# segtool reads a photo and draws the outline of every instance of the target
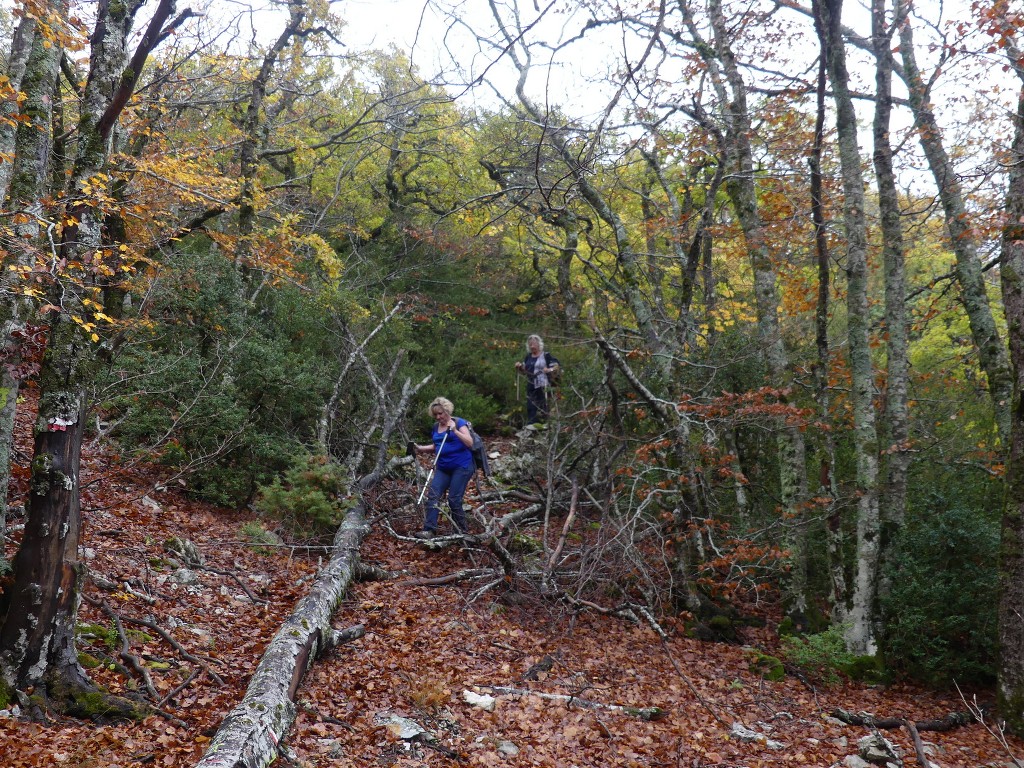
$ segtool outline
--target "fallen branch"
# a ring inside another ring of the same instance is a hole
[[[652,721],[660,720],[667,715],[667,711],[659,707],[633,707],[601,703],[571,695],[546,693],[524,689],[502,686],[483,686],[500,695],[521,696],[528,696],[547,700],[564,702],[571,706],[577,706],[584,709],[614,711],[637,717],[643,720]]]
[[[451,573],[441,577],[409,579],[399,583],[397,587],[414,586],[440,586],[463,581],[489,577],[502,576],[502,572],[495,569],[467,569],[460,571]]]
[[[868,713],[851,713],[842,709],[836,709],[831,713],[833,717],[847,724],[885,730],[893,730],[906,727],[908,720],[900,718],[894,718],[876,717]],[[919,731],[928,731],[945,732],[977,722],[976,716],[970,712],[951,713],[944,718],[935,720],[918,721],[912,724]]]
[[[265,766],[278,757],[280,742],[294,721],[296,712],[296,695],[306,671],[316,657],[335,644],[346,633],[339,633],[330,626],[331,617],[341,604],[347,589],[356,576],[360,545],[369,531],[362,503],[348,512],[335,537],[331,559],[318,575],[309,592],[299,603],[269,644],[253,675],[243,699],[225,718],[196,768],[229,768]]]
[[[919,732],[913,722],[908,720],[904,722],[904,726],[909,733],[913,742],[918,762],[922,768],[931,768],[931,764],[927,757]]]

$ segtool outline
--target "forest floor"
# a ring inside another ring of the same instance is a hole
[[[739,643],[710,643],[688,638],[672,624],[665,642],[649,627],[589,613],[570,618],[557,608],[494,589],[472,602],[465,581],[436,586],[412,584],[474,566],[475,552],[456,548],[434,551],[396,539],[376,527],[363,545],[363,560],[399,574],[392,579],[354,584],[333,623],[337,629],[364,624],[365,636],[329,652],[311,668],[299,693],[299,717],[286,742],[302,766],[662,766],[713,768],[789,765],[840,766],[870,729],[845,725],[829,716],[836,708],[922,722],[967,709],[960,696],[906,685],[872,687],[849,683],[814,688],[792,676],[770,683],[752,668],[749,647],[776,653],[773,625],[747,630]],[[237,703],[266,644],[313,579],[322,554],[288,547],[252,547],[240,530],[254,516],[190,501],[179,487],[163,487],[154,467],[130,466],[92,445],[83,460],[84,557],[97,578],[89,581],[79,620],[94,625],[82,638],[83,649],[100,662],[90,673],[101,684],[126,695],[147,687],[146,678],[124,668],[133,656],[147,670],[162,713],[139,723],[94,723],[56,717],[43,724],[0,712],[0,766],[194,766],[225,714]],[[1011,757],[982,724],[922,734],[934,768],[1011,766]],[[193,584],[180,573],[163,544],[174,536],[193,541],[206,559]],[[25,499],[28,425],[21,425],[21,461],[12,495]],[[402,739],[396,718],[406,718],[437,737],[435,741]],[[884,733],[901,749],[907,766],[919,764],[906,729]],[[617,707],[661,707],[665,716],[648,721]],[[465,702],[465,691],[497,698],[493,712]],[[736,722],[770,740],[745,741],[730,734]],[[1010,740],[1010,750],[1024,757],[1024,744]],[[520,693],[497,693],[495,687],[514,688]],[[166,638],[142,622],[163,628]]]

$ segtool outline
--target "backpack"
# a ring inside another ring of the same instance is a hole
[[[475,431],[471,423],[467,421],[467,426],[473,441],[472,446],[470,450],[472,454],[475,468],[483,472],[485,478],[490,479],[491,475],[488,456],[486,447],[481,437]]]
[[[546,366],[554,369],[548,375],[549,386],[559,386],[562,373],[562,368],[560,363],[557,358],[545,351],[545,358]]]

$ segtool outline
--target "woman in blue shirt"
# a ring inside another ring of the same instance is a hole
[[[461,533],[467,532],[467,524],[462,502],[466,488],[475,471],[475,467],[471,451],[473,441],[466,420],[453,416],[454,406],[450,400],[438,396],[427,409],[435,423],[432,433],[433,444],[415,446],[418,452],[436,452],[434,472],[427,495],[427,505],[424,529],[413,535],[419,539],[430,539],[435,536],[439,519],[439,502],[444,493],[448,492],[448,503],[456,529]]]

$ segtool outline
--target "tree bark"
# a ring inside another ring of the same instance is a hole
[[[873,655],[876,651],[876,620],[880,543],[880,527],[877,488],[878,466],[878,449],[873,397],[874,385],[869,335],[867,235],[864,207],[864,188],[857,134],[856,116],[850,91],[844,44],[841,29],[842,0],[822,0],[821,5],[822,18],[829,42],[827,62],[837,113],[837,127],[844,199],[844,227],[847,243],[846,255],[848,348],[852,391],[854,448],[856,457],[857,541],[854,585],[846,635],[847,649],[856,654]]]
[[[42,201],[47,197],[56,197],[61,190],[46,190],[51,141],[50,134],[62,48],[40,35],[33,35],[27,62],[24,62],[20,80],[23,94],[22,115],[29,122],[19,124],[13,147],[15,159],[10,163],[2,163],[9,186],[0,180],[0,186],[10,192],[6,209],[14,213],[12,238],[5,244],[7,249],[0,278],[0,290],[8,299],[1,308],[0,337],[4,365],[0,369],[0,535],[6,528],[7,503],[20,377],[23,335],[17,333],[34,312],[34,301],[23,295],[19,281],[22,273],[14,268],[32,269],[37,248],[47,248],[47,243],[40,241],[41,223],[46,217]],[[67,3],[53,3],[55,16],[63,21],[67,14]]]
[[[784,389],[790,381],[789,360],[783,341],[779,316],[780,303],[776,272],[769,250],[766,228],[759,212],[753,153],[750,140],[752,128],[747,98],[747,87],[738,68],[729,40],[727,26],[720,0],[709,0],[708,9],[714,36],[714,50],[723,67],[729,91],[721,106],[726,129],[724,141],[728,175],[725,187],[744,234],[746,249],[753,273],[758,335],[771,387]],[[783,592],[786,613],[800,626],[804,625],[809,604],[802,504],[807,497],[806,450],[802,432],[796,427],[783,424],[776,435],[781,509],[787,533],[784,545],[789,553],[789,568],[784,571]]]
[[[338,635],[330,625],[331,617],[340,605],[346,591],[358,572],[360,546],[369,530],[361,504],[349,512],[336,534],[331,559],[321,572],[308,594],[302,599],[271,641],[253,675],[243,699],[225,718],[196,768],[263,768],[278,757],[278,745],[293,723],[296,711],[295,698],[305,673],[315,658],[338,643]]]
[[[816,361],[814,383],[819,415],[826,423],[831,417],[830,377],[832,362],[829,340],[828,323],[830,311],[831,272],[821,166],[824,143],[829,39],[825,30],[820,6],[815,6],[814,23],[820,49],[816,88],[816,114],[811,156],[809,160],[811,209],[817,271],[817,299],[815,311],[815,333]],[[828,558],[830,599],[833,623],[845,623],[847,593],[843,535],[841,515],[836,503],[837,494],[835,486],[836,446],[832,430],[822,430],[817,460],[819,471],[817,496],[826,500],[823,505]]]
[[[999,621],[1000,658],[998,673],[997,708],[1009,731],[1019,736],[1024,735],[1024,68],[1017,45],[1010,45],[1008,51],[1011,64],[1022,84],[1014,117],[1014,137],[1006,166],[1009,170],[1005,222],[1002,235],[1000,261],[1001,286],[1007,324],[1014,378],[1009,454],[1006,475],[1006,491],[1001,525]]]
[[[887,592],[886,567],[890,546],[904,523],[907,497],[907,473],[910,465],[908,388],[909,384],[908,328],[905,298],[906,288],[903,235],[889,131],[892,102],[892,62],[890,53],[892,30],[885,25],[886,0],[872,0],[872,43],[875,50],[876,68],[875,114],[873,124],[874,148],[873,157],[878,193],[883,245],[883,257],[885,280],[885,320],[887,359],[887,373],[881,440],[884,477],[880,495],[881,533],[881,571],[880,596]]]
[[[920,141],[936,185],[943,208],[950,239],[950,245],[956,256],[956,272],[961,301],[968,317],[974,342],[978,350],[980,364],[986,374],[999,434],[1005,445],[1010,439],[1010,407],[1013,394],[1013,378],[1005,343],[1001,338],[992,313],[978,251],[978,237],[971,224],[972,216],[967,209],[958,175],[944,147],[941,130],[930,105],[930,94],[916,60],[908,0],[896,0],[896,12],[903,20],[900,26],[900,51],[903,62],[903,74],[909,93],[909,99]]]
[[[26,535],[14,561],[13,583],[5,594],[3,624],[0,628],[0,673],[5,684],[21,691],[32,687],[54,707],[83,715],[111,714],[97,711],[91,703],[95,688],[80,667],[74,645],[74,628],[80,596],[82,567],[78,560],[81,521],[80,496],[80,451],[87,408],[87,391],[94,375],[98,349],[81,320],[89,315],[82,302],[94,284],[60,272],[71,263],[86,265],[102,258],[101,215],[91,203],[87,185],[107,167],[112,131],[138,81],[144,61],[167,32],[163,28],[175,8],[171,0],[160,1],[130,63],[126,62],[128,40],[141,0],[126,3],[101,4],[91,42],[90,67],[78,128],[78,150],[70,183],[74,195],[65,216],[66,222],[54,263],[56,275],[48,298],[55,311],[40,375],[40,405],[36,423]],[[125,716],[133,711],[127,704],[109,699],[104,704]]]

